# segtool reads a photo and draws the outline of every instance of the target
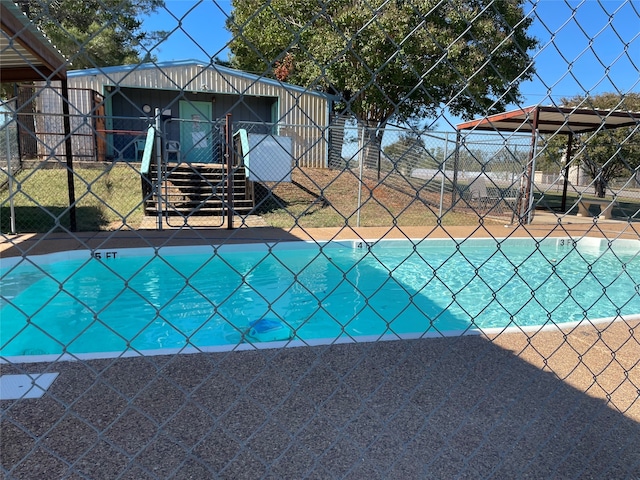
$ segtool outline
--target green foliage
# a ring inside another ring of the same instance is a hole
[[[540,142],[542,145],[540,149],[538,157],[536,159],[536,169],[548,174],[558,175],[562,170],[564,163],[564,155],[566,148],[567,138],[563,135],[558,135],[552,138],[545,138]]]
[[[72,68],[77,69],[137,63],[150,58],[145,47],[165,33],[162,32],[147,32],[142,29],[141,16],[151,13],[164,5],[164,0],[61,0],[46,3],[41,0],[22,0],[17,2],[30,19],[44,32],[51,41],[70,61]]]
[[[607,184],[612,180],[618,178],[629,178],[640,166],[640,129],[636,126],[575,135],[572,150],[572,163],[579,163],[582,169],[594,180],[595,193],[603,198]],[[582,109],[616,110],[626,112],[640,112],[640,93],[629,93],[625,95],[614,93],[605,93],[591,97],[578,96],[561,99],[561,105],[571,107],[578,107]],[[559,171],[562,166],[563,158],[566,148],[566,138],[562,136],[557,136],[546,141],[545,151],[540,164],[545,171],[554,172]]]
[[[397,168],[402,165],[407,165],[407,168],[438,168],[439,164],[438,160],[428,151],[422,138],[415,134],[409,132],[405,132],[400,134],[397,140],[384,147],[383,150],[386,158]]]
[[[325,3],[296,0],[273,0],[267,3],[259,0],[232,0],[233,12],[226,25],[234,37],[230,44],[232,62],[237,68],[274,77],[277,70],[279,79],[338,95],[346,112],[354,115],[367,126],[384,126],[389,119],[405,123],[421,118],[438,116],[444,104],[454,114],[465,118],[502,111],[509,104],[520,100],[519,84],[533,76],[532,58],[526,53],[537,45],[536,40],[526,34],[532,19],[523,17],[522,0],[505,0],[498,2],[483,0],[418,1],[340,0]]]

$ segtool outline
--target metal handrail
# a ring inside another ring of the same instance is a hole
[[[146,137],[144,150],[141,164],[140,169],[140,173],[146,176],[149,172],[151,160],[154,144],[155,134],[155,130],[154,126],[149,126]]]
[[[234,141],[236,138],[240,140],[240,148],[237,148],[238,157],[240,161],[240,165],[245,165],[246,169],[250,171],[250,162],[248,134],[245,129],[240,129],[233,134]]]

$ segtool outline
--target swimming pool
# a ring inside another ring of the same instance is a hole
[[[640,314],[640,245],[638,241],[552,238],[539,241],[531,239],[383,241],[285,242],[281,243],[60,252],[48,255],[1,259],[2,293],[0,306],[1,356],[28,358],[71,353],[94,357],[156,352],[225,350],[287,344],[292,345],[460,334],[473,331],[513,327],[523,328]]]

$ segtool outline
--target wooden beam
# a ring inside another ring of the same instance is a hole
[[[32,65],[34,66],[22,67],[0,67],[0,80],[4,83],[10,83],[26,81],[45,81],[52,77],[53,72],[45,67]],[[59,80],[61,79],[53,77],[54,80]]]

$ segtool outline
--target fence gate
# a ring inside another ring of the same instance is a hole
[[[220,130],[221,125],[208,119],[201,120],[195,113],[189,119],[172,118],[163,122],[162,135],[162,159],[159,172],[152,180],[160,193],[162,214],[168,226],[221,226],[224,222],[227,207],[227,171],[224,163],[224,138]],[[153,211],[148,209],[147,214],[154,215]]]

